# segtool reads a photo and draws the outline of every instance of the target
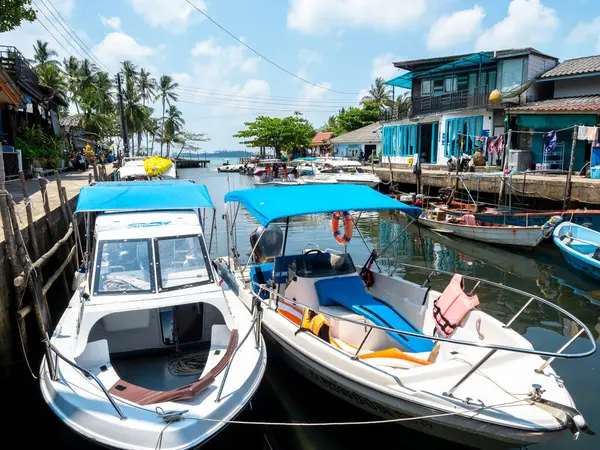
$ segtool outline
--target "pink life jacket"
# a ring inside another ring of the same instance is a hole
[[[465,214],[460,219],[462,224],[466,225],[475,226],[476,224],[476,220],[474,215],[470,214]]]
[[[448,337],[453,333],[460,322],[470,310],[479,305],[479,301],[477,295],[469,296],[463,290],[464,286],[463,277],[456,273],[440,297],[434,302],[433,311],[433,316],[438,330],[442,336]]]

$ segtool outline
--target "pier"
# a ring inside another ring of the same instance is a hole
[[[499,195],[504,180],[507,186],[506,190],[519,197],[562,202],[565,198],[567,178],[567,174],[531,173],[521,173],[503,176],[496,167],[492,173],[490,168],[487,172],[484,167],[474,172],[460,172],[459,175],[462,180],[458,189]],[[416,193],[417,179],[410,165],[391,165],[381,164],[372,166],[365,166],[366,170],[372,171],[385,183],[393,182],[398,184],[411,185]],[[571,198],[573,202],[589,205],[600,205],[600,198],[598,191],[600,187],[600,180],[587,178],[580,176],[572,176],[571,181]],[[435,169],[423,166],[421,176],[422,193],[427,194],[429,187],[436,189],[455,186],[455,174],[443,169]]]
[[[200,167],[205,168],[210,164],[210,160],[198,160],[190,159],[178,158],[175,160],[177,169],[196,168]]]
[[[74,273],[84,255],[82,249],[77,247],[75,236],[79,233],[84,233],[81,224],[73,214],[80,188],[94,181],[111,180],[112,164],[104,165],[95,165],[85,172],[56,173],[35,179],[26,180],[22,171],[17,179],[5,181],[4,170],[0,170],[0,211],[2,218],[0,225],[0,380],[15,380],[22,375],[26,356],[37,358],[40,348],[40,330],[52,331],[52,325],[62,314],[71,297],[71,282]]]

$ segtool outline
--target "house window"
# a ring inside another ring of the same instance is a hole
[[[448,77],[444,79],[444,91],[445,93],[456,92],[457,90],[458,81],[457,77]]]
[[[496,89],[496,75],[497,77],[496,71],[490,71],[488,74],[488,88],[490,92]]]
[[[431,95],[432,91],[432,81],[430,80],[422,80],[421,83],[421,94],[422,96],[426,96]]]
[[[523,58],[516,59],[504,60],[502,66],[501,87],[501,91],[505,91],[507,88],[521,84],[523,81]]]

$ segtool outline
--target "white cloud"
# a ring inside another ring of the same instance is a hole
[[[369,95],[369,89],[361,89],[358,94],[357,97],[356,101],[359,103],[363,100],[362,99],[368,95]]]
[[[319,53],[313,50],[302,48],[299,52],[298,59],[300,63],[306,66],[313,64],[322,63],[322,55]]]
[[[327,90],[317,86],[305,84],[300,92],[299,97],[300,99],[314,101],[321,100],[328,92]],[[318,83],[319,85],[328,89],[330,89],[334,86],[329,82],[325,81],[324,82]]]
[[[600,15],[588,23],[580,22],[575,26],[567,38],[566,41],[571,44],[579,44],[590,41],[595,42],[595,51],[600,53]]]
[[[92,50],[98,59],[112,71],[117,71],[122,61],[130,60],[136,64],[141,65],[152,72],[156,71],[154,67],[150,64],[150,57],[157,55],[157,50],[139,43],[132,37],[122,32],[117,31],[107,34],[101,43],[95,46]]]
[[[154,27],[162,27],[174,33],[184,32],[188,25],[194,21],[199,21],[203,18],[189,3],[182,1],[175,2],[171,0],[128,0],[135,12],[143,16],[148,23]],[[195,0],[194,3],[198,8],[204,11],[208,8],[206,4],[203,0]]]
[[[100,20],[101,20],[102,24],[106,26],[115,30],[120,30],[121,26],[121,21],[120,17],[109,17],[101,16]]]
[[[191,80],[191,76],[189,74],[185,73],[172,73],[171,75],[172,77],[175,82],[181,84],[179,85],[184,85],[189,84]]]
[[[427,36],[427,45],[429,49],[437,50],[449,48],[459,44],[467,43],[480,33],[482,22],[486,14],[485,9],[476,4],[473,8],[455,12],[450,15],[444,15],[437,19],[432,25]]]
[[[400,73],[398,69],[394,67],[393,62],[401,59],[397,57],[392,53],[388,52],[381,55],[375,57],[372,62],[372,66],[371,77],[373,80],[378,77],[383,77],[386,81],[396,76]]]
[[[427,0],[390,1],[386,0],[290,0],[287,18],[287,24],[289,28],[308,33],[324,33],[345,28],[369,28],[379,30],[398,30],[412,25],[426,13]]]
[[[247,74],[252,74],[256,73],[260,57],[248,56],[246,48],[241,45],[223,46],[219,45],[215,39],[211,37],[208,39],[197,43],[193,48],[191,52],[193,56],[198,57],[204,61],[202,71],[203,77],[211,79],[227,75],[232,72],[237,71]]]
[[[57,10],[63,15],[69,16],[72,12],[75,6],[75,0],[53,0],[52,3]],[[37,1],[38,5],[41,3]]]
[[[517,48],[540,45],[552,40],[559,25],[559,20],[556,10],[543,5],[540,0],[512,0],[508,7],[508,14],[505,18],[483,33],[475,43],[476,50],[492,50],[502,48]]]

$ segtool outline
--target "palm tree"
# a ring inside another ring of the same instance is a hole
[[[66,75],[67,87],[69,94],[69,100],[74,104],[76,108],[78,113],[80,113],[79,105],[76,100],[80,66],[80,62],[75,56],[71,56],[67,59],[66,57],[63,61],[63,64]]]
[[[136,65],[129,60],[127,60],[122,62],[122,71],[124,75],[125,80],[126,84],[128,82],[137,83],[139,77],[139,73]]]
[[[42,64],[35,67],[35,69],[38,75],[39,83],[48,86],[63,97],[68,98],[67,93],[68,88],[64,73],[53,64]]]
[[[168,75],[163,75],[160,79],[158,87],[158,94],[156,98],[162,98],[162,118],[161,122],[162,126],[161,133],[161,157],[163,153],[163,144],[165,132],[165,103],[171,107],[171,101],[178,101],[178,95],[174,92],[177,87],[178,89],[179,84],[173,81],[172,77]]]
[[[158,89],[158,85],[156,79],[151,76],[150,72],[141,67],[139,74],[138,83],[140,94],[142,100],[142,104],[145,106],[147,101],[149,102],[153,101],[156,97],[156,90]],[[141,131],[138,135],[138,147],[142,146],[141,145],[142,134]],[[144,130],[146,137],[146,147],[148,147],[148,131]]]
[[[410,92],[406,92],[406,93],[399,95],[396,100],[395,109],[397,112],[397,119],[403,119],[409,117],[412,105],[412,101],[411,99]]]
[[[55,65],[59,65],[58,61],[51,58],[57,57],[58,53],[54,50],[49,47],[49,42],[44,42],[38,39],[34,45],[34,57],[32,61],[38,65],[44,65],[48,63]]]
[[[170,105],[170,106],[167,112],[166,118],[163,123],[163,130],[161,138],[161,142],[167,142],[167,152],[166,157],[169,158],[171,144],[178,141],[184,125],[185,121],[180,110],[179,111],[175,105]]]
[[[324,126],[322,127],[322,131],[335,132],[337,127],[337,119],[336,115],[330,115],[328,119]]]
[[[373,103],[379,105],[389,105],[393,103],[393,99],[391,97],[391,93],[389,89],[385,84],[385,80],[381,77],[377,77],[374,84],[372,84],[368,94],[362,98],[362,103]]]

